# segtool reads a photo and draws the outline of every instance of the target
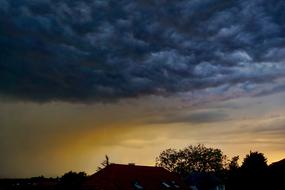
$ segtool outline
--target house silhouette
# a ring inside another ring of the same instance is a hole
[[[133,164],[126,165],[118,164],[110,164],[103,169],[94,174],[90,176],[82,186],[80,190],[158,190],[175,189],[184,190],[189,189],[177,175],[161,167],[141,166],[137,166]]]

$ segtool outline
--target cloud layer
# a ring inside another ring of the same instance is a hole
[[[169,95],[181,92],[193,92],[211,89],[217,94],[222,94],[234,87],[244,93],[250,93],[255,92],[259,95],[271,93],[275,91],[284,91],[281,80],[285,73],[284,57],[285,47],[285,28],[284,24],[285,16],[285,1],[277,0],[273,3],[265,0],[221,0],[143,1],[85,0],[77,1],[65,0],[61,1],[47,0],[38,1],[34,0],[0,0],[0,93],[4,96],[22,100],[43,101],[61,100],[68,101],[89,102],[112,101],[127,97],[137,97],[143,95]],[[266,85],[271,87],[259,90]]]

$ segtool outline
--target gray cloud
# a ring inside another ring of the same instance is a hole
[[[137,97],[143,95],[170,95],[178,92],[193,91],[210,88],[217,88],[226,85],[241,87],[272,83],[285,75],[284,57],[285,27],[283,23],[285,16],[284,12],[285,2],[281,0],[277,0],[273,4],[265,0],[254,0],[249,2],[245,0],[207,0],[203,1],[187,0],[166,2],[153,0],[132,2],[124,0],[118,1],[109,0],[103,1],[99,0],[93,1],[89,0],[75,1],[65,0],[61,1],[47,0],[38,1],[32,0],[16,0],[12,1],[0,0],[0,91],[2,95],[22,100],[43,101],[50,101],[55,100],[88,102],[93,101],[111,101],[127,97]],[[246,88],[246,91],[254,91],[256,88]]]
[[[167,114],[161,118],[160,118],[150,122],[152,123],[191,123],[195,124],[204,123],[210,123],[226,121],[226,120],[230,119],[228,114],[227,114],[220,110],[207,110],[203,111],[196,111],[188,114],[182,113],[176,114],[178,113]]]
[[[259,92],[256,96],[261,96],[270,95],[270,94],[283,92],[285,89],[285,85],[279,85],[275,86],[271,87],[273,88],[263,90]]]

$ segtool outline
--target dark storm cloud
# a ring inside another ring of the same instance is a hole
[[[273,3],[265,0],[206,0],[158,1],[154,0],[146,1],[85,0],[77,1],[65,0],[61,1],[49,0],[0,0],[0,92],[3,96],[36,101],[62,100],[67,101],[109,101],[121,98],[153,94],[166,95],[178,92],[192,91],[225,85],[238,85],[242,86],[269,83],[273,83],[285,74],[284,58],[285,38],[284,14],[285,2],[281,0],[277,0]]]

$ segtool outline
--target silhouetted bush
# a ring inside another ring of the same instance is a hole
[[[71,171],[67,173],[66,173],[62,176],[60,180],[59,187],[63,189],[74,190],[75,190],[79,189],[81,185],[84,181],[86,179],[87,175],[85,172],[80,172],[76,173],[76,172]]]

